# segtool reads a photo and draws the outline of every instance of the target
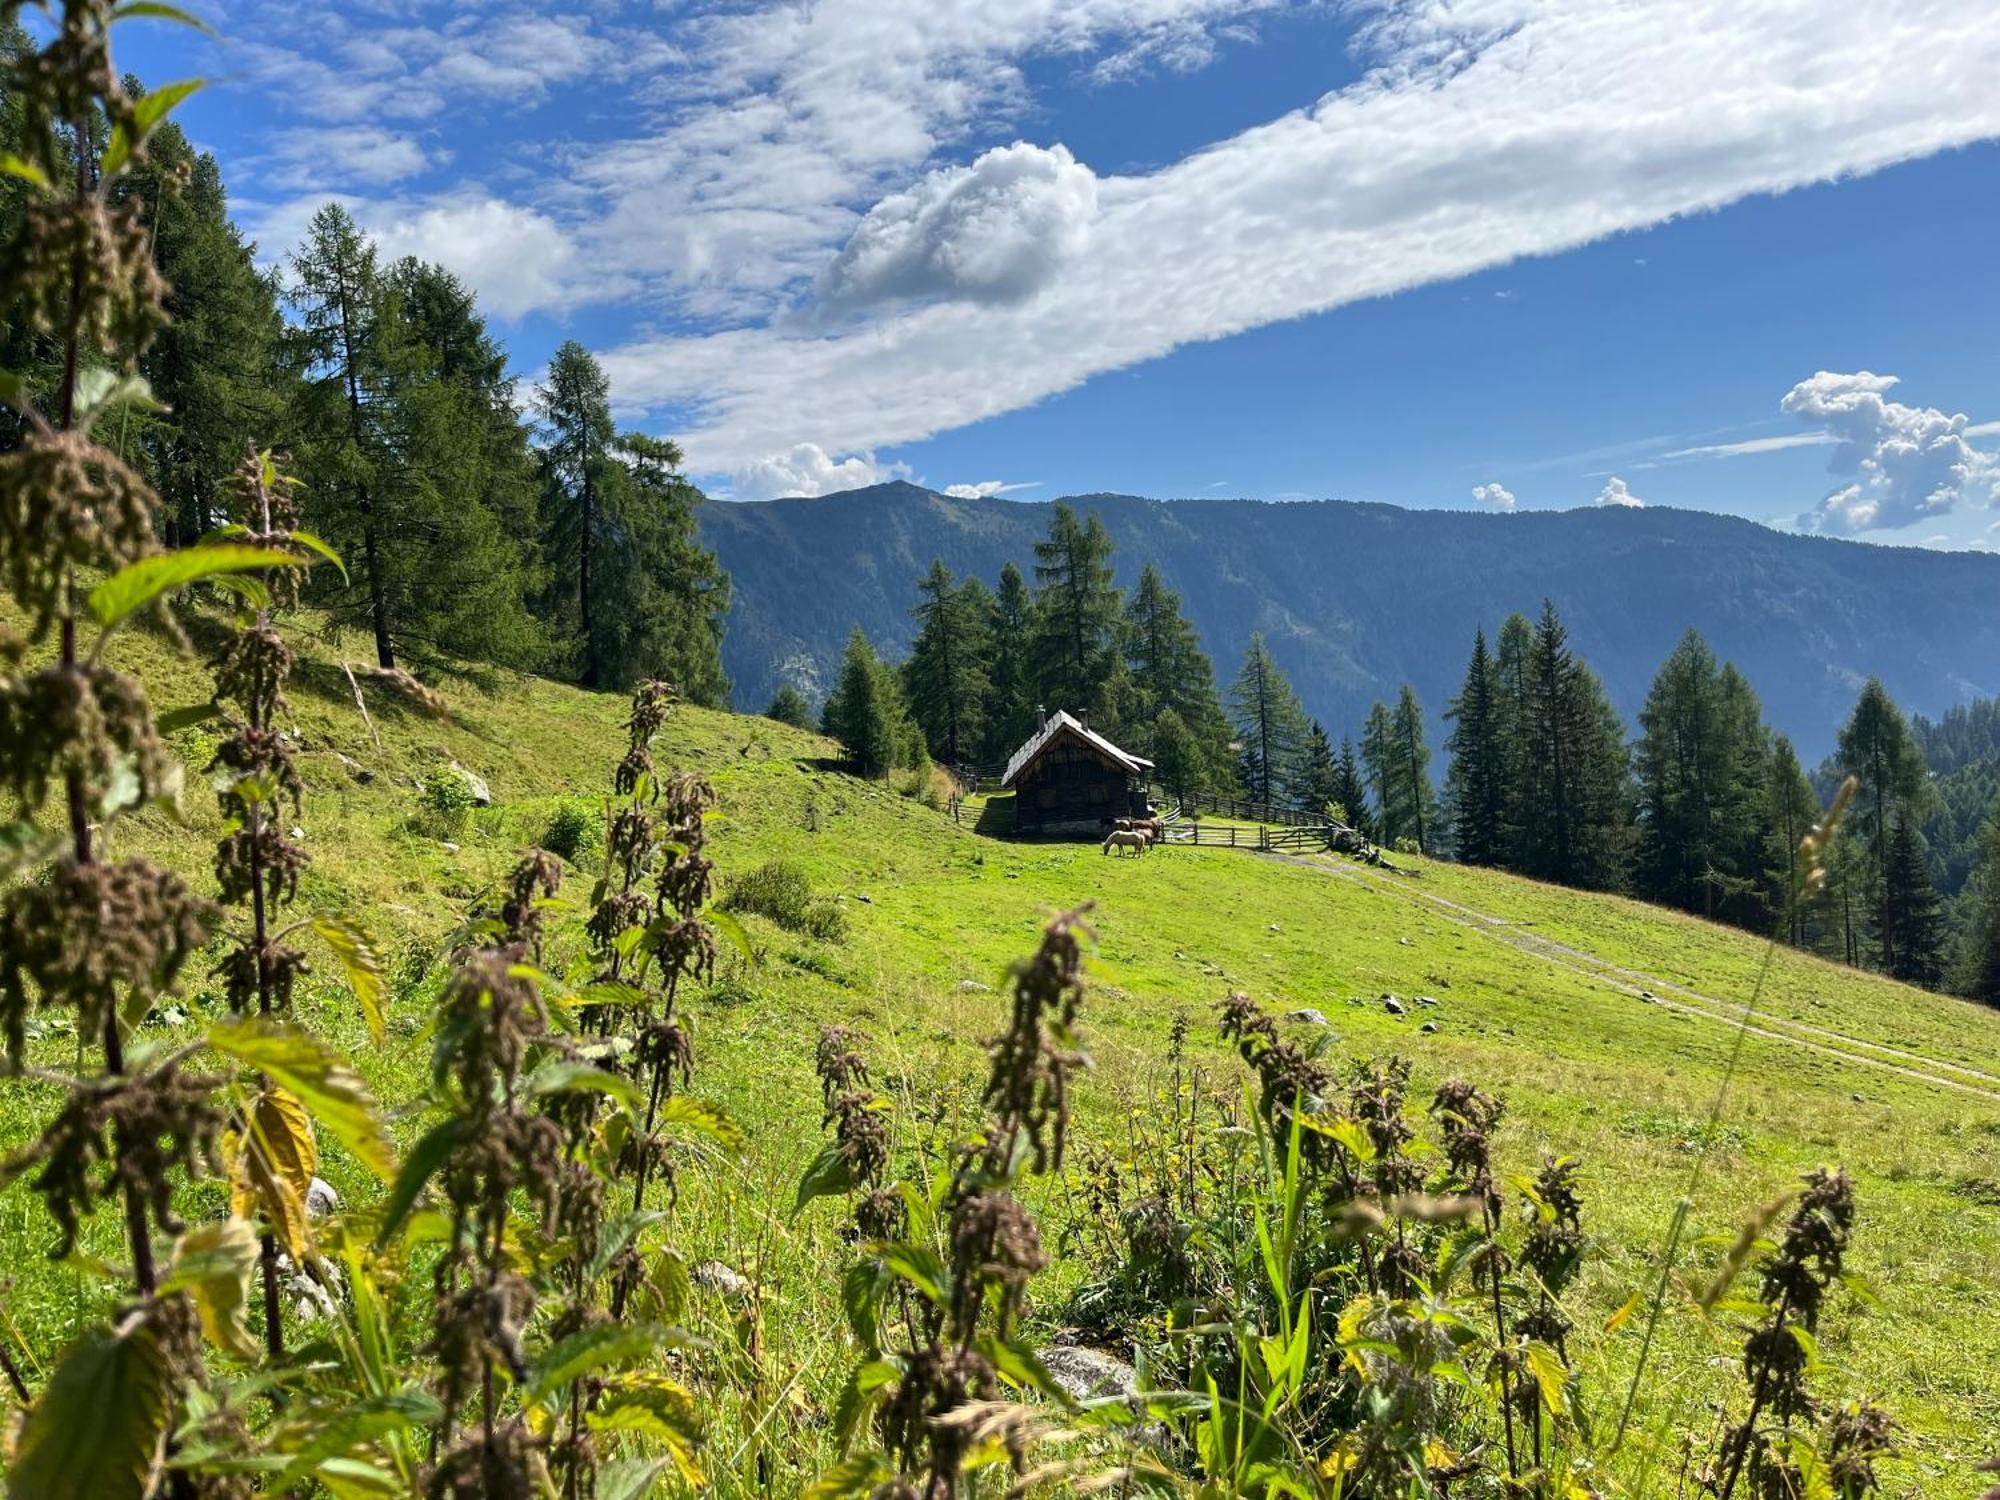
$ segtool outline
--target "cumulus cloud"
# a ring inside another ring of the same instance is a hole
[[[1850,373],[1820,372],[1796,385],[1781,402],[1783,411],[1825,426],[1837,442],[1828,464],[1829,473],[1849,478],[1800,521],[1810,529],[1848,533],[1906,527],[1953,510],[1959,502],[2000,504],[2000,461],[1967,442],[1968,418],[1933,408],[1917,408],[1886,399],[1899,378],[1863,371]]]
[[[1986,0],[1939,0],[1928,8],[1798,7],[1787,0],[1468,0],[1464,5],[1395,7],[1367,35],[1369,73],[1319,100],[1143,176],[1096,175],[1097,209],[1080,250],[1033,297],[1017,302],[952,298],[880,308],[839,331],[745,326],[633,339],[615,352],[613,374],[628,399],[703,413],[685,438],[695,466],[725,470],[804,437],[841,452],[880,449],[1008,411],[1180,346],[1582,244],[1754,195],[1868,170],[2000,134],[2000,36]],[[900,185],[860,198],[872,181],[928,166],[952,132],[1023,81],[1011,62],[1034,38],[1051,47],[1063,5],[937,5],[938,20],[909,0],[882,27],[861,29],[883,56],[842,75],[814,46],[853,52],[821,24],[844,6],[778,7],[793,29],[775,43],[766,12],[727,15],[761,39],[740,70],[757,88],[677,118],[667,140],[631,143],[620,211],[643,216],[618,226],[639,259],[706,255],[703,274],[734,275],[722,241],[665,245],[673,215],[699,196],[698,214],[731,212],[755,276],[816,275],[855,231],[842,204],[894,196]],[[732,144],[696,148],[695,131],[717,131]],[[839,79],[845,103],[818,86],[820,75]]]
[[[285,132],[276,139],[271,157],[251,164],[265,180],[292,190],[315,190],[346,186],[383,187],[415,177],[448,159],[448,153],[429,149],[413,135],[372,124],[330,125]]]
[[[1018,142],[983,153],[968,166],[934,171],[906,191],[885,198],[871,209],[823,276],[819,291],[822,306],[834,310],[942,299],[1003,304],[1023,300],[1051,281],[1084,247],[1097,206],[1097,177],[1061,144],[1049,148]]]
[[[747,464],[735,471],[729,497],[740,501],[819,496],[909,477],[909,468],[902,463],[878,464],[871,453],[854,454],[838,460],[815,443],[806,442]]]
[[[1615,475],[1610,477],[1595,499],[1595,505],[1599,507],[1628,508],[1644,508],[1646,502],[1631,492],[1625,480]]]
[[[996,480],[990,480],[973,483],[956,483],[946,486],[942,493],[953,498],[966,499],[986,498],[1037,487],[1040,482],[1016,482],[1012,483]]]
[[[1503,485],[1497,482],[1489,482],[1475,486],[1471,492],[1476,502],[1503,511],[1513,511],[1516,507],[1516,496]]]
[[[560,306],[566,299],[565,278],[575,251],[563,229],[543,213],[496,198],[467,196],[419,205],[371,207],[357,216],[387,256],[413,255],[443,265],[475,289],[484,308],[504,318],[515,318],[532,309]]]

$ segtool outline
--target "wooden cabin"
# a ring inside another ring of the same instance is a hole
[[[1015,753],[1005,769],[1001,786],[1015,794],[1014,828],[1017,833],[1064,834],[1100,837],[1116,818],[1146,816],[1149,810],[1145,788],[1154,763],[1125,751],[1089,728],[1084,720],[1058,709]]]

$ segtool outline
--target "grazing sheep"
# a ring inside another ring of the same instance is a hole
[[[1102,842],[1101,853],[1110,854],[1115,847],[1122,852],[1128,850],[1140,856],[1144,855],[1150,843],[1149,837],[1141,832],[1129,830],[1115,830]]]

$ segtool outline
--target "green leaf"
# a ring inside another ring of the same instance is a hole
[[[728,941],[745,961],[754,963],[754,951],[747,933],[740,921],[731,913],[715,908],[711,908],[703,912],[702,917],[714,930]]]
[[[663,1101],[657,1115],[657,1123],[662,1127],[672,1125],[706,1137],[730,1153],[740,1151],[744,1144],[744,1136],[740,1126],[717,1106],[685,1096],[676,1096]]]
[[[654,1000],[646,992],[622,981],[600,980],[585,985],[577,990],[570,1003],[575,1008],[610,1006],[631,1007],[642,1011],[651,1009]]]
[[[67,1348],[39,1398],[28,1411],[17,1442],[9,1475],[10,1493],[45,1500],[142,1500],[150,1489],[168,1427],[171,1405],[168,1373],[155,1330],[142,1318],[129,1321],[122,1332],[105,1325],[90,1329]]]
[[[286,533],[288,540],[319,555],[332,564],[340,572],[343,582],[347,581],[349,576],[342,560],[331,546],[313,533],[295,529]]]
[[[529,1096],[538,1098],[557,1093],[590,1092],[601,1093],[614,1099],[630,1112],[636,1113],[645,1104],[644,1096],[634,1082],[623,1075],[586,1063],[565,1059],[554,1059],[537,1067],[525,1082]]]
[[[667,1376],[651,1373],[626,1374],[604,1389],[602,1409],[589,1415],[588,1424],[593,1431],[633,1432],[663,1443],[683,1479],[691,1488],[700,1488],[706,1483],[692,1456],[701,1439],[701,1417],[699,1405],[685,1388]]]
[[[272,1492],[281,1492],[301,1481],[329,1460],[355,1458],[364,1446],[385,1435],[437,1422],[444,1413],[436,1398],[419,1388],[408,1387],[360,1400],[334,1415],[315,1421],[311,1439],[294,1454],[279,1479],[270,1486]]]
[[[388,987],[381,961],[367,933],[356,924],[336,915],[320,914],[313,917],[312,928],[335,954],[362,1012],[372,1038],[378,1044],[384,1041],[386,1034],[385,1009]]]
[[[599,1468],[595,1481],[596,1500],[643,1500],[652,1493],[660,1477],[670,1465],[663,1459],[629,1458],[606,1464]]]
[[[828,1143],[821,1150],[803,1174],[798,1185],[792,1210],[794,1216],[815,1198],[845,1193],[852,1189],[857,1182],[850,1162],[837,1143]]]
[[[669,1217],[667,1213],[658,1210],[623,1214],[605,1224],[599,1236],[597,1250],[585,1270],[586,1283],[594,1280],[608,1269],[611,1264],[646,1228]]]
[[[861,1347],[872,1351],[880,1348],[879,1309],[893,1283],[893,1274],[880,1258],[873,1255],[864,1255],[851,1264],[843,1275],[841,1299],[850,1328]]]
[[[88,429],[100,416],[121,406],[135,406],[144,411],[162,412],[169,409],[154,397],[150,385],[143,377],[131,374],[123,375],[101,367],[94,367],[81,373],[77,378],[76,401],[79,426]]]
[[[163,1292],[186,1291],[196,1304],[204,1332],[213,1343],[241,1359],[254,1360],[260,1347],[249,1335],[245,1317],[250,1295],[251,1275],[259,1263],[260,1245],[255,1229],[246,1219],[236,1216],[197,1225],[184,1232],[175,1248]]]
[[[44,190],[52,190],[52,185],[43,169],[14,152],[0,153],[0,173],[28,183]]]
[[[316,1118],[351,1152],[385,1183],[398,1178],[393,1150],[374,1097],[358,1073],[337,1050],[294,1025],[257,1015],[219,1020],[210,1027],[209,1044],[249,1067],[263,1072],[301,1098]]]
[[[940,1306],[949,1302],[950,1274],[938,1253],[930,1247],[904,1242],[883,1245],[880,1253],[882,1260],[893,1272],[907,1281],[928,1300]]]
[[[461,1129],[458,1120],[447,1120],[429,1130],[406,1156],[396,1176],[384,1208],[375,1241],[377,1249],[385,1247],[402,1226],[429,1181],[441,1168],[458,1142]]]
[[[689,1340],[685,1334],[656,1325],[624,1325],[612,1323],[581,1329],[558,1341],[531,1370],[525,1394],[528,1401],[546,1405],[552,1396],[585,1373],[611,1366],[628,1366],[669,1345],[683,1345]]]
[[[220,712],[213,702],[190,705],[158,714],[155,723],[156,731],[162,735],[170,735],[184,729],[193,727],[217,718]]]
[[[871,1495],[877,1488],[895,1479],[897,1471],[883,1455],[870,1451],[851,1456],[817,1478],[803,1490],[803,1500],[853,1500]]]
[[[112,22],[143,18],[160,19],[187,26],[212,36],[216,33],[206,22],[179,7],[156,0],[128,0],[111,11]]]
[[[1537,1341],[1528,1343],[1525,1351],[1527,1364],[1538,1389],[1544,1406],[1551,1415],[1560,1417],[1566,1409],[1565,1387],[1569,1374],[1556,1350],[1548,1344]]]
[[[304,565],[304,560],[294,553],[230,543],[192,547],[147,557],[130,564],[97,586],[89,596],[89,607],[99,624],[108,628],[166,593],[218,574]]]

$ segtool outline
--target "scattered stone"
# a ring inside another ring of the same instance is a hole
[[[459,775],[464,780],[476,807],[491,807],[494,800],[488,784],[482,777],[453,760],[450,764],[450,769]]]
[[[716,1259],[697,1264],[690,1273],[693,1284],[730,1298],[740,1298],[748,1295],[751,1289],[750,1281],[734,1269]]]
[[[873,904],[871,896],[863,892],[858,892],[854,894],[853,899],[864,904]]]
[[[1399,998],[1393,995],[1384,996],[1384,1008],[1390,1014],[1400,1016],[1407,1014],[1407,1007]]]
[[[1642,989],[1639,993],[1639,998],[1646,1003],[1657,1003],[1657,996],[1649,990]]]
[[[1279,923],[1274,922],[1267,925],[1267,931],[1274,934],[1282,934],[1283,930]]]
[[[1324,1027],[1331,1025],[1328,1019],[1320,1009],[1307,1007],[1293,1010],[1285,1014],[1286,1020]]]
[[[1133,1366],[1105,1352],[1080,1345],[1055,1345],[1042,1351],[1042,1363],[1058,1386],[1073,1400],[1080,1402],[1109,1397],[1130,1397],[1137,1392],[1137,1376]]]
[[[965,993],[989,993],[991,987],[979,981],[971,979],[960,980],[957,986],[958,991]]]
[[[1176,950],[1174,957],[1176,961],[1187,961],[1187,955],[1184,951]]]
[[[461,852],[461,847],[458,843],[447,841],[441,841],[440,847],[446,854],[455,855]]]
[[[1431,1021],[1426,1021],[1420,1027],[1420,1033],[1425,1034],[1436,1034],[1440,1029],[1438,1023]]]
[[[1417,1005],[1429,1007],[1436,1007],[1441,1004],[1435,997],[1427,995],[1420,995],[1415,997]]]
[[[310,1182],[306,1196],[306,1209],[309,1219],[320,1219],[338,1210],[340,1201],[337,1191],[321,1177],[314,1176]]]
[[[1859,1103],[1866,1102],[1863,1094],[1856,1092],[1851,1095],[1852,1101]]]
[[[1397,940],[1401,946],[1414,946],[1413,940],[1408,937],[1402,937]]]
[[[303,841],[306,837],[305,831],[301,826],[293,825],[289,832],[289,837],[295,842]]]
[[[280,1295],[290,1300],[297,1320],[308,1324],[335,1319],[340,1314],[335,1292],[344,1290],[344,1281],[337,1265],[324,1260],[319,1263],[320,1274],[327,1276],[332,1285],[323,1284],[315,1269],[298,1267],[286,1252],[280,1251],[276,1257]]]
[[[375,773],[344,753],[336,752],[336,757],[343,771],[358,784],[365,785],[372,783]]]

